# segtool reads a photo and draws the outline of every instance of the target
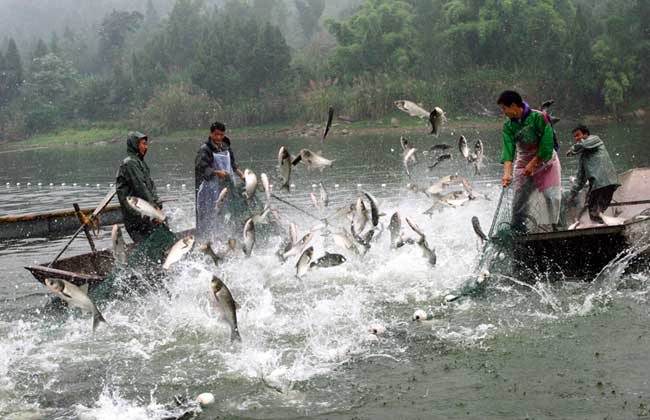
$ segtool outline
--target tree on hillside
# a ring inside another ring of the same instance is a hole
[[[20,88],[23,83],[23,67],[21,58],[15,42],[13,38],[10,38],[7,45],[7,49],[4,55],[4,64],[0,70],[0,102],[5,104],[7,103],[19,95]]]
[[[237,2],[229,2],[223,10],[216,11],[210,18],[212,24],[204,32],[198,46],[191,70],[192,81],[207,91],[211,97],[221,100],[229,100],[244,96],[258,95],[262,89],[284,78],[289,68],[290,57],[288,45],[278,28],[268,23],[259,25],[249,5]]]
[[[144,18],[144,24],[147,26],[154,26],[159,24],[160,20],[157,10],[153,4],[152,0],[147,0],[147,3]]]
[[[32,59],[42,57],[48,54],[48,50],[47,46],[43,40],[42,38],[39,38],[36,44],[32,53]]]
[[[57,55],[61,55],[60,42],[59,37],[57,33],[53,31],[51,35],[51,38],[49,47],[49,51],[54,54]]]
[[[281,80],[288,72],[291,59],[290,51],[283,36],[278,27],[274,26],[270,23],[266,23],[262,27],[258,29],[258,35],[253,56],[254,60],[253,65],[257,70],[256,82],[259,87],[264,87],[275,81]]]
[[[406,1],[394,0],[368,0],[362,4],[358,12],[351,17],[343,21],[327,20],[328,30],[335,36],[339,44],[334,51],[333,64],[343,76],[350,77],[366,72],[389,72],[399,70],[408,71],[416,54],[412,47],[412,41],[415,35],[413,25],[414,16],[411,6]]]
[[[137,30],[143,19],[143,15],[138,12],[118,11],[114,10],[113,12],[105,16],[100,26],[99,37],[99,54],[103,62],[112,66],[114,60],[121,58],[128,34]]]
[[[319,25],[318,23],[325,7],[325,0],[295,0],[295,4],[298,14],[298,21],[305,37],[307,41],[310,41],[315,33],[319,30]]]
[[[4,55],[2,49],[0,49],[0,110],[7,100],[6,96],[7,96],[5,81],[5,75],[6,65]]]
[[[575,12],[575,16],[569,30],[566,47],[567,55],[567,62],[562,66],[566,69],[564,79],[567,86],[566,92],[568,100],[576,105],[585,99],[591,102],[597,97],[599,89],[597,78],[597,72],[591,48],[591,37],[589,30],[590,12],[583,6],[579,3]]]
[[[49,53],[41,57],[34,58],[32,65],[32,70],[29,81],[27,83],[27,88],[32,95],[39,98],[39,100],[52,103],[59,102],[65,97],[70,95],[76,83],[78,76],[76,71],[71,63],[51,53]]]
[[[183,69],[190,65],[194,56],[197,43],[201,37],[205,27],[204,12],[204,0],[178,0],[175,4],[169,16],[164,33],[164,47],[169,58],[170,63],[163,63],[167,66],[172,65],[180,69]]]

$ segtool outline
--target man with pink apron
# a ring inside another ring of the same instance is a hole
[[[553,128],[547,115],[540,111],[532,110],[516,91],[504,91],[500,96],[497,103],[509,120],[505,122],[503,130],[503,147],[501,160],[504,165],[503,186],[507,187],[512,181],[513,161],[514,163],[514,194],[512,212],[512,230],[517,233],[554,230],[559,221],[561,197],[561,170]]]

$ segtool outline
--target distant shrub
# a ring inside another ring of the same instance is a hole
[[[25,113],[24,120],[24,125],[25,129],[28,134],[34,134],[47,132],[55,128],[59,122],[59,117],[60,111],[56,106],[48,104],[41,104],[30,109]]]
[[[221,106],[215,101],[209,98],[205,92],[185,83],[180,83],[166,86],[157,90],[145,107],[139,117],[142,127],[152,134],[158,135],[178,130],[207,128],[217,115],[221,113]]]
[[[0,141],[12,140],[16,140],[24,138],[27,135],[25,125],[25,115],[17,106],[8,106],[0,109]]]

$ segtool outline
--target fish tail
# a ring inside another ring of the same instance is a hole
[[[233,328],[231,331],[231,342],[236,342],[234,341],[240,342],[242,341],[241,338],[240,334],[237,328]]]
[[[101,313],[97,310],[93,315],[93,328],[92,326],[93,331],[93,333],[101,322],[107,323],[107,322]]]

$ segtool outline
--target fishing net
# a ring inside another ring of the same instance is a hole
[[[146,290],[159,284],[163,278],[160,268],[165,256],[166,251],[172,247],[178,238],[169,229],[166,225],[162,224],[147,237],[129,253],[125,267],[116,265],[110,273],[106,275],[104,281],[93,290],[93,297],[103,299],[123,293],[129,293]]]
[[[513,188],[503,188],[500,194],[488,235],[488,240],[484,242],[478,261],[474,275],[471,280],[462,287],[460,296],[474,296],[480,294],[484,289],[487,282],[485,280],[496,271],[498,272],[509,268],[509,263],[510,259],[503,258],[499,258],[500,255],[510,250],[512,241],[512,212]]]
[[[488,235],[491,240],[503,240],[511,235],[512,208],[513,192],[513,188],[503,188],[495,211]]]
[[[515,198],[514,187],[503,188],[498,201],[488,235],[489,240],[485,242],[476,269],[476,279],[467,285],[462,292],[465,295],[473,295],[482,291],[486,284],[483,280],[497,273],[511,272],[512,268],[513,235],[519,235],[553,230],[557,223],[541,224],[537,220],[551,220],[554,214],[558,214],[559,208],[559,200],[555,199],[552,190],[546,195],[536,190],[533,183],[529,183]]]

